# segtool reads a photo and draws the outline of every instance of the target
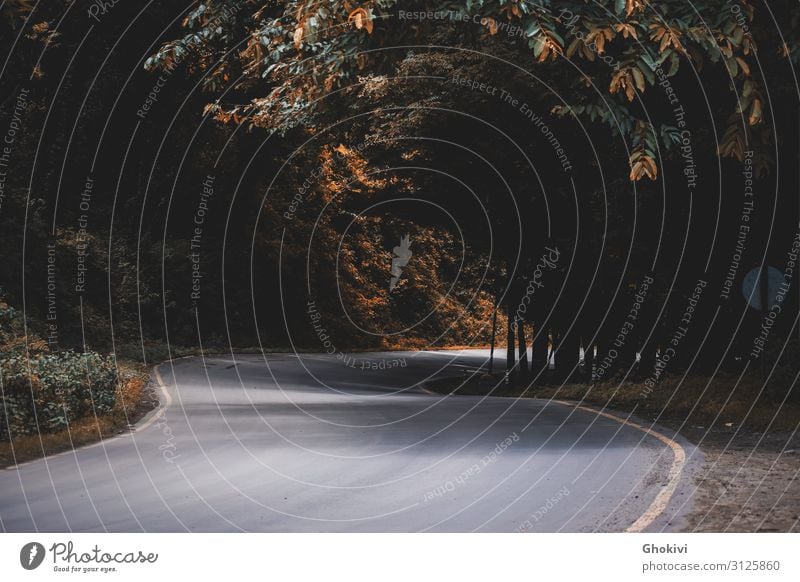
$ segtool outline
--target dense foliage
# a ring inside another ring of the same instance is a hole
[[[116,403],[118,380],[114,358],[101,356],[95,352],[76,353],[71,351],[48,353],[47,343],[32,334],[24,337],[21,314],[0,299],[0,394],[2,398],[2,410],[0,414],[0,441],[27,435],[53,432],[69,428],[70,422],[89,416],[109,415]]]
[[[726,130],[719,144],[719,154],[743,159],[746,142],[768,140],[763,123],[765,102],[762,58],[783,56],[797,63],[800,51],[792,39],[776,39],[772,33],[774,14],[766,5],[757,11],[753,2],[671,0],[654,3],[637,0],[566,1],[534,0],[399,1],[395,0],[311,0],[272,2],[216,0],[202,3],[185,18],[186,36],[166,44],[146,62],[149,68],[169,69],[184,61],[203,72],[202,84],[213,92],[225,88],[225,95],[207,108],[219,119],[283,132],[292,127],[314,125],[316,112],[325,106],[328,95],[357,83],[360,76],[392,72],[392,64],[406,55],[403,47],[436,48],[428,43],[443,24],[458,25],[462,40],[439,48],[490,47],[480,36],[504,36],[522,48],[519,61],[537,62],[537,76],[557,69],[561,82],[554,89],[552,105],[559,114],[573,114],[593,122],[598,121],[631,139],[630,178],[656,178],[659,139],[668,150],[680,145],[680,130],[667,119],[648,119],[643,104],[651,92],[672,91],[671,82],[684,67],[696,75],[713,66],[725,72],[731,97],[721,113]],[[764,170],[767,160],[760,156],[758,166]],[[799,18],[796,5],[789,18]]]
[[[112,360],[94,353],[63,352],[59,354],[45,354],[27,358],[20,356],[0,359],[0,372],[3,378],[3,413],[0,417],[0,440],[31,434],[38,434],[68,429],[71,422],[87,416],[100,416],[111,413],[116,401],[117,377],[116,368]]]

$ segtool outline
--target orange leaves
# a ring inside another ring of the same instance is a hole
[[[249,71],[253,71],[260,67],[263,60],[263,51],[259,36],[256,34],[252,34],[249,38],[246,47],[240,52],[240,56],[246,64],[246,69]]]
[[[539,38],[535,39],[536,44],[534,48],[534,55],[538,57],[538,62],[545,62],[548,58],[555,59],[562,51],[562,47],[554,39],[549,36],[545,36],[544,38]]]
[[[747,76],[751,75],[750,74],[750,70],[749,66],[746,62],[745,60],[740,57],[737,56],[736,59],[740,69]]]
[[[675,29],[660,23],[654,23],[649,26],[651,31],[650,36],[651,40],[659,43],[659,51],[663,53],[667,48],[672,47],[683,54],[687,53],[681,42],[681,38],[682,34],[680,30]]]
[[[605,49],[605,42],[613,39],[616,33],[610,28],[595,28],[586,34],[585,43],[589,45],[593,44],[596,48],[597,54],[602,55]]]
[[[596,56],[600,56],[602,58],[606,51],[606,43],[614,39],[616,35],[615,28],[607,27],[601,27],[593,25],[586,33],[581,30],[569,33],[575,36],[567,48],[566,52],[566,56],[570,58],[577,53],[588,61],[594,61]]]
[[[617,33],[621,33],[624,39],[632,38],[636,40],[638,37],[636,29],[632,24],[623,22],[624,23],[618,23],[614,25],[614,29]]]
[[[204,115],[210,115],[217,121],[224,124],[231,123],[237,125],[242,124],[247,117],[247,115],[241,115],[242,111],[238,108],[235,107],[228,110],[224,109],[217,104],[213,103],[205,105],[204,109]]]
[[[362,152],[363,147],[352,148],[344,144],[340,144],[322,153],[322,165],[325,170],[321,179],[321,184],[326,191],[334,194],[344,192],[368,192],[378,190],[386,187],[388,183],[386,179],[373,173],[369,162],[364,156]]]
[[[639,12],[643,10],[648,3],[644,0],[625,0],[625,13],[627,17],[631,16],[635,12]]]
[[[759,124],[763,119],[762,103],[763,99],[756,83],[752,78],[748,77],[744,81],[738,106],[740,112],[744,112],[749,110],[748,120],[748,124],[752,126]]]
[[[608,91],[613,94],[622,91],[625,95],[630,103],[635,95],[635,89],[638,88],[641,92],[645,88],[643,75],[637,68],[625,68],[613,73]]]
[[[509,21],[514,17],[521,18],[523,17],[523,13],[519,6],[518,0],[513,0],[513,1],[501,7],[500,12],[502,13],[506,13]]]
[[[499,24],[494,18],[488,17],[481,20],[481,23],[485,25],[489,29],[490,35],[496,35],[499,29]]]
[[[757,124],[762,121],[762,107],[760,99],[756,98],[753,101],[748,119],[748,123],[752,126]]]
[[[296,48],[300,48],[303,42],[319,42],[320,31],[341,30],[338,26],[332,25],[332,15],[331,8],[315,2],[310,9],[303,5],[297,11],[295,15],[297,22],[293,35],[293,41]],[[359,6],[349,2],[345,2],[346,23],[356,30],[365,30],[368,34],[372,34],[374,27],[374,16],[369,3]]]
[[[301,46],[304,34],[304,26],[302,21],[295,30],[293,35],[293,39],[295,47],[298,48]]]
[[[632,153],[630,159],[631,171],[629,177],[630,181],[637,181],[645,177],[654,180],[657,178],[657,167],[653,158],[649,156],[644,150],[639,150]]]
[[[357,29],[365,29],[370,35],[373,30],[373,18],[370,10],[366,9],[363,7],[359,7],[349,12],[348,21]]]
[[[756,46],[751,34],[749,32],[743,37],[742,44],[742,52],[746,55],[756,52]]]
[[[657,138],[651,125],[645,121],[638,120],[635,125],[632,135],[632,141],[633,147],[632,152],[629,158],[629,162],[631,169],[629,177],[630,181],[637,181],[645,177],[655,181],[658,174],[655,158],[657,149]]]

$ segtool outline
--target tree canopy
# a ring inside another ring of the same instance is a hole
[[[553,80],[551,103],[554,112],[605,124],[613,134],[622,134],[630,141],[630,179],[657,178],[659,146],[679,152],[683,140],[673,114],[650,117],[647,105],[663,93],[674,107],[681,103],[673,80],[682,73],[686,77],[706,75],[709,68],[717,68],[729,98],[718,113],[724,130],[718,144],[718,154],[743,160],[747,144],[769,141],[769,126],[765,123],[764,60],[785,58],[797,63],[800,55],[796,41],[773,34],[776,15],[798,21],[798,7],[758,5],[754,2],[668,0],[655,3],[638,0],[549,1],[521,0],[411,1],[384,0],[361,2],[345,0],[271,2],[214,0],[201,4],[185,18],[186,36],[164,44],[147,62],[148,68],[168,68],[185,61],[190,69],[203,71],[203,86],[219,94],[207,109],[219,119],[284,132],[295,127],[314,127],[319,113],[333,93],[350,91],[363,77],[392,74],[396,63],[410,51],[434,47],[492,52],[498,38],[519,48],[517,64],[535,71],[538,78]],[[456,34],[444,39],[440,29],[445,25],[456,27]],[[769,155],[761,151],[756,166],[765,171]]]

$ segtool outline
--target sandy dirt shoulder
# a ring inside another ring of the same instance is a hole
[[[709,430],[699,425],[680,431],[692,442],[698,445],[705,455],[703,463],[695,476],[696,486],[692,508],[686,516],[685,532],[799,532],[800,502],[800,437],[797,433],[765,433],[742,431],[737,432],[734,428]]]

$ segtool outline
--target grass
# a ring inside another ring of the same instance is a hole
[[[696,376],[683,379],[679,377],[665,377],[652,392],[648,393],[641,382],[605,383],[569,383],[562,385],[546,385],[529,388],[521,385],[500,386],[492,392],[492,396],[554,399],[579,402],[634,413],[644,418],[675,427],[740,427],[755,431],[783,432],[796,430],[800,421],[800,387],[768,385],[762,390],[763,382],[754,377],[745,377],[737,384],[737,377],[719,376],[713,378]],[[429,383],[427,387],[434,392],[467,395],[487,395],[501,380],[500,376],[474,375],[469,377],[443,379]]]

